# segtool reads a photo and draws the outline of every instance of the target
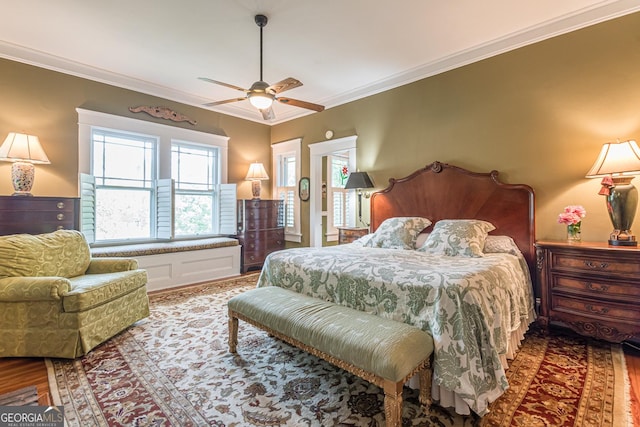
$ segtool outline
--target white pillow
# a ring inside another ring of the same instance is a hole
[[[386,219],[373,234],[372,238],[362,246],[371,247],[412,250],[415,249],[415,242],[420,232],[431,224],[431,220],[421,217],[396,217]]]
[[[478,220],[441,220],[436,223],[424,244],[416,250],[430,253],[451,256],[482,257],[485,241],[489,232],[495,229],[494,225],[486,221]]]

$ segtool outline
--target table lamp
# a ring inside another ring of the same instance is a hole
[[[366,172],[352,172],[349,176],[345,184],[344,189],[357,189],[358,203],[358,217],[359,223],[362,223],[362,213],[361,208],[362,194],[362,189],[367,188],[373,188],[374,186],[370,178]]]
[[[30,192],[34,181],[35,173],[35,169],[34,164],[51,164],[45,153],[41,145],[37,136],[29,135],[21,133],[10,132],[0,148],[0,160],[13,162],[11,172],[12,180],[15,191],[12,196],[33,196]]]
[[[254,199],[259,199],[261,190],[261,181],[270,179],[262,163],[256,162],[251,164],[249,170],[245,179],[251,181],[252,181],[252,194]]]
[[[637,241],[631,230],[638,202],[638,192],[631,182],[635,175],[640,174],[640,149],[634,140],[622,142],[612,142],[604,144],[598,157],[586,176],[588,178],[602,177],[602,187],[599,194],[605,196],[606,207],[614,229],[610,236],[608,243],[613,246],[637,246]]]

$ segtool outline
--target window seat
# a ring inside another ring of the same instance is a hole
[[[92,257],[132,257],[138,260],[139,267],[147,270],[148,276],[147,290],[152,291],[240,275],[240,253],[241,247],[237,239],[226,237],[215,237],[211,238],[147,243],[90,248]]]

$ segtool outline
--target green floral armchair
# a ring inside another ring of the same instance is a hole
[[[74,358],[85,354],[93,348],[150,314],[146,288],[147,272],[139,268],[135,259],[127,258],[91,258],[90,249],[81,232],[70,230],[60,230],[52,233],[36,235],[19,234],[0,237],[0,357],[45,357]]]

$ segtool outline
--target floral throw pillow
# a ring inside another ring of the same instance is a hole
[[[431,220],[421,217],[396,217],[385,219],[373,234],[371,239],[363,245],[367,247],[414,250],[415,248],[415,242],[420,232],[431,224]]]
[[[490,222],[479,220],[440,220],[435,225],[432,231],[423,246],[417,251],[450,256],[477,257],[482,257],[485,241],[489,232],[496,228]]]
[[[511,237],[507,236],[493,236],[489,235],[486,239],[483,251],[485,254],[490,253],[506,253],[514,255],[521,254],[519,249]]]

